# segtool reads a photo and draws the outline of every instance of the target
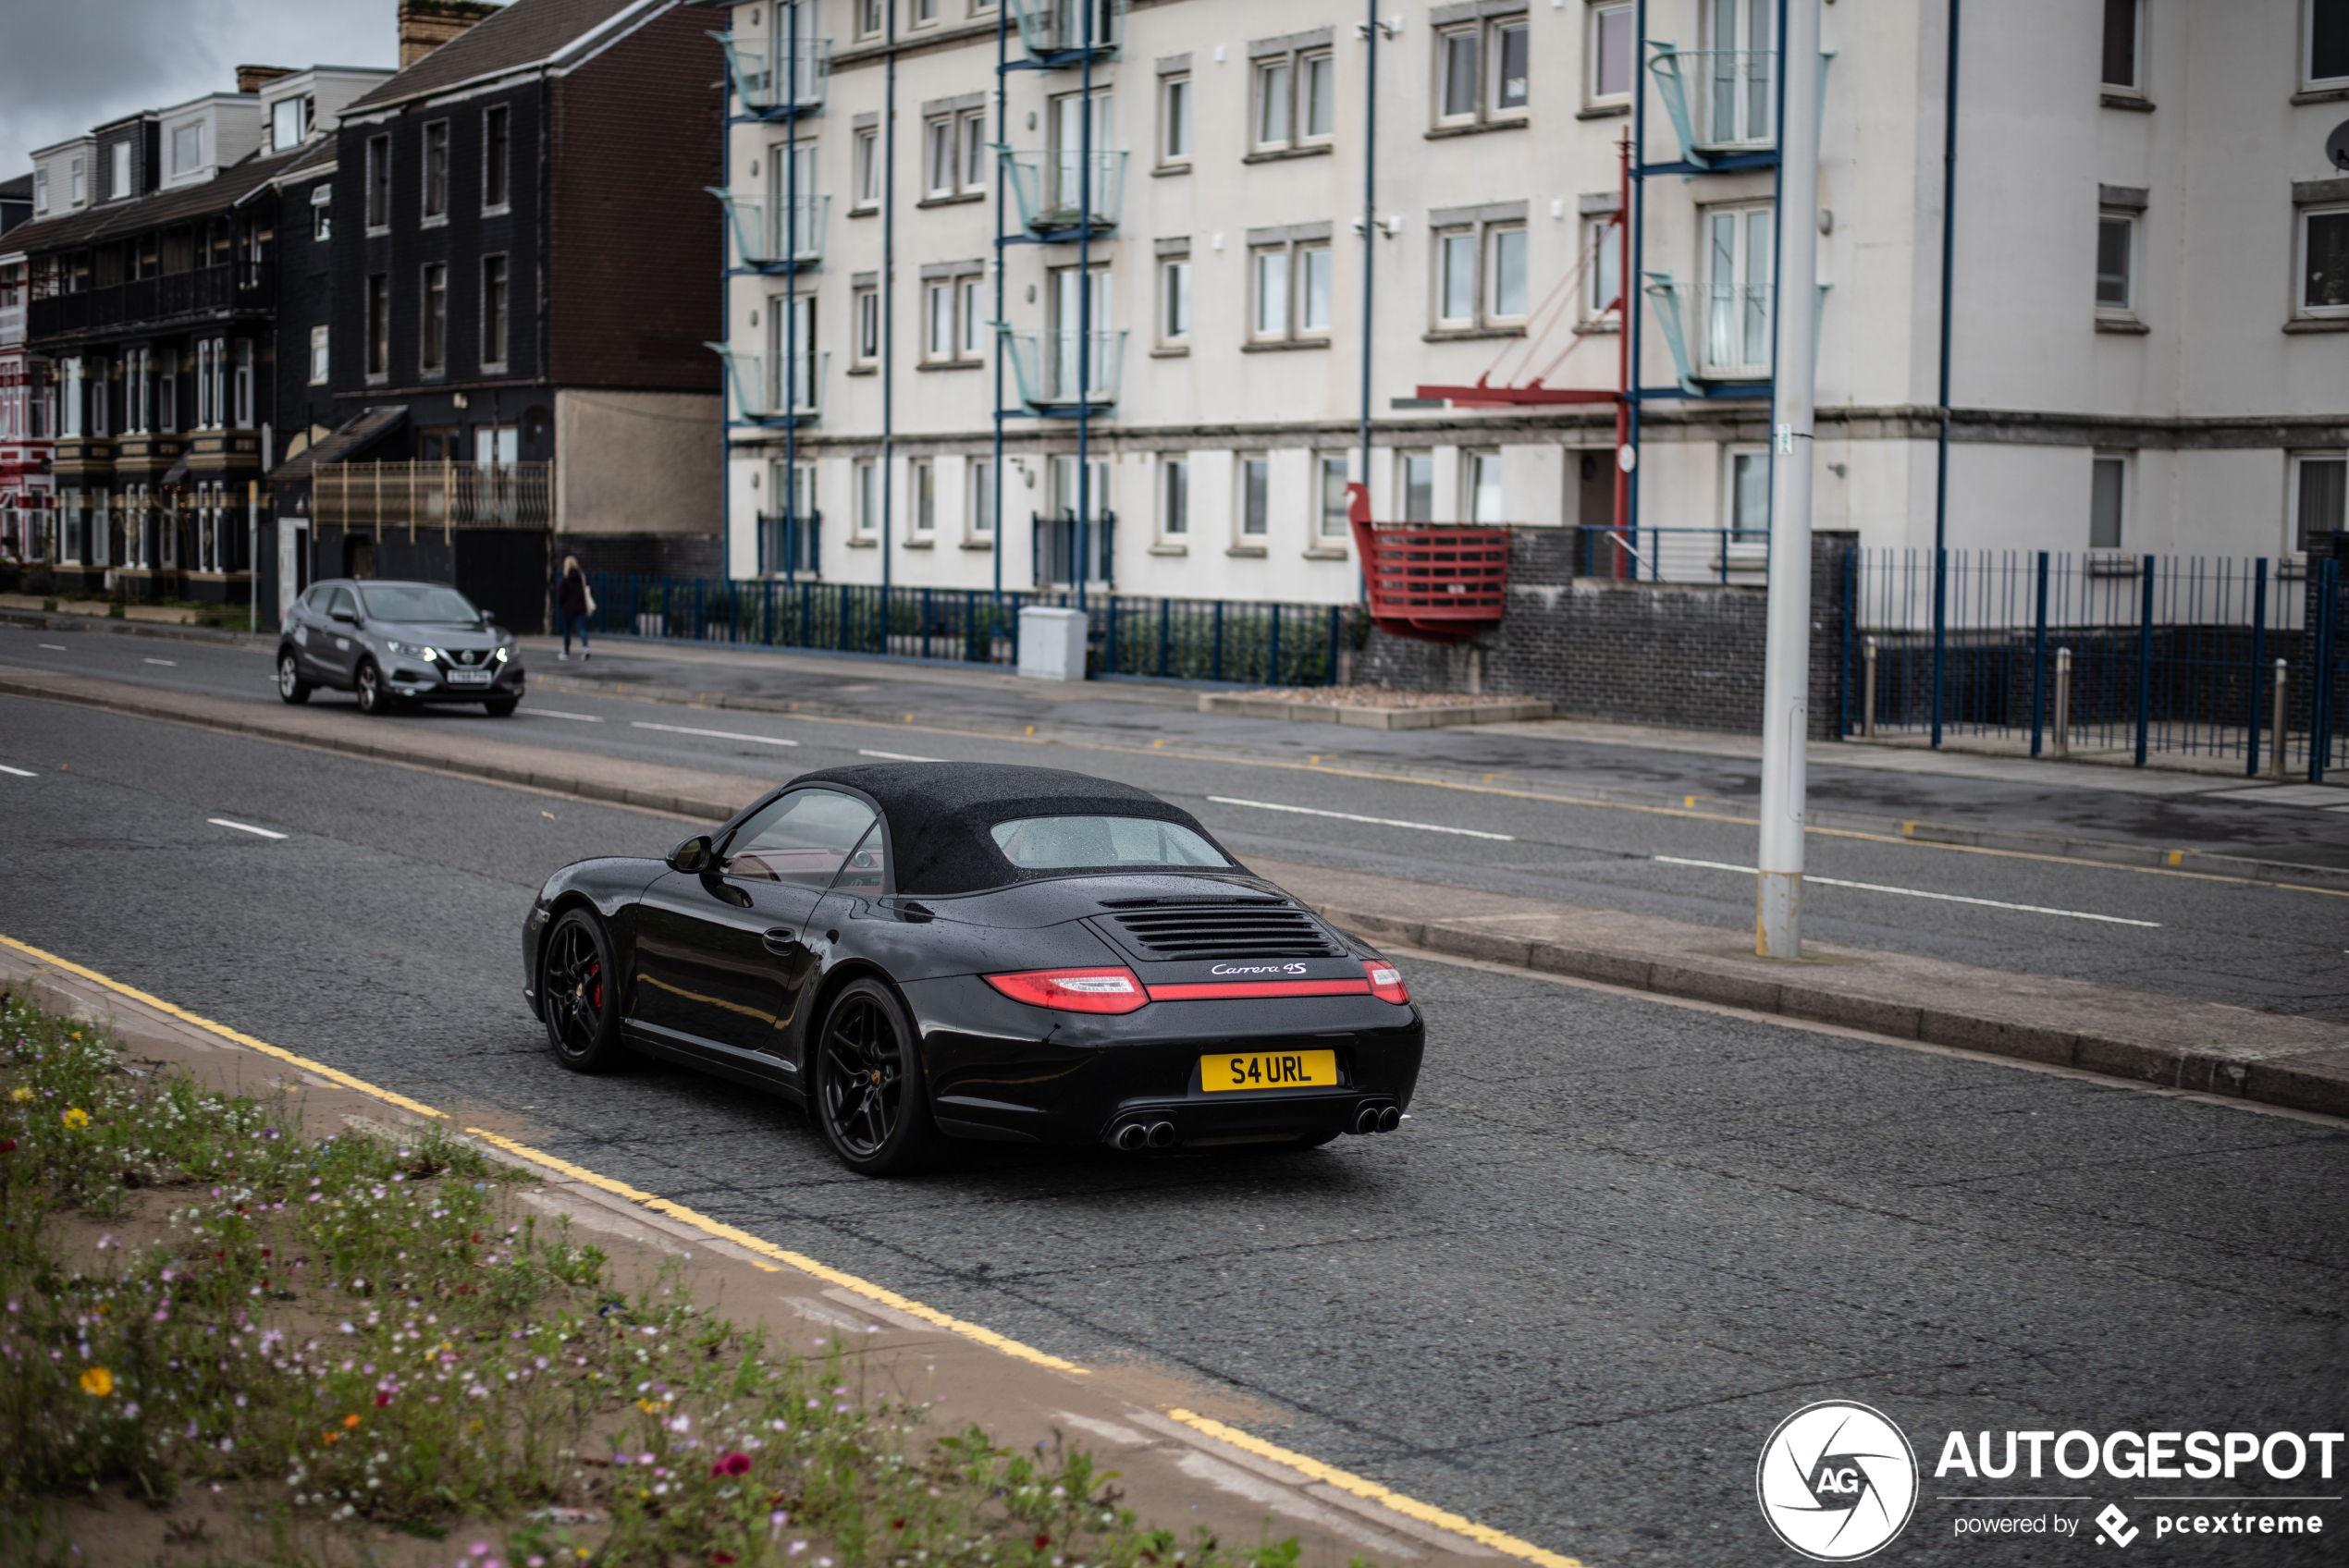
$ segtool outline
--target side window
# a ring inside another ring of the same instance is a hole
[[[719,864],[723,874],[741,880],[778,882],[820,890],[830,887],[861,840],[876,825],[876,813],[861,800],[831,790],[812,789],[793,791],[770,803],[736,829],[726,844]]]
[[[350,589],[339,587],[335,589],[327,610],[330,616],[338,612],[347,611],[356,617],[358,606],[354,596]]]
[[[318,585],[308,591],[303,598],[304,607],[312,614],[324,617],[330,602],[333,591],[328,585]]]
[[[875,821],[841,867],[830,885],[831,890],[879,893],[885,886],[884,833],[880,824]]]

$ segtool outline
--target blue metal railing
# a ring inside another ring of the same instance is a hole
[[[833,582],[713,579],[599,572],[588,574],[598,609],[589,623],[596,634],[1013,666],[1018,661],[1018,611],[1027,606],[1076,606],[1073,591],[1015,592]],[[1093,674],[1286,687],[1337,683],[1342,652],[1362,646],[1370,625],[1359,606],[1187,599],[1088,593],[1088,671]]]

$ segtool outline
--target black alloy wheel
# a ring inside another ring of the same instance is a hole
[[[903,1174],[924,1169],[935,1158],[939,1138],[928,1106],[912,1029],[893,993],[876,979],[852,981],[836,998],[826,1017],[814,1049],[815,1104],[820,1127],[838,1158],[854,1171],[873,1176]]]
[[[540,980],[541,1008],[552,1048],[563,1066],[582,1073],[601,1073],[620,1065],[626,1052],[620,1040],[617,981],[601,922],[587,909],[572,909],[557,919],[547,938]]]
[[[306,703],[314,689],[311,683],[301,677],[296,655],[289,648],[280,652],[277,673],[277,686],[282,701],[290,705]]]
[[[371,660],[362,662],[357,671],[355,684],[358,705],[362,712],[371,717],[379,717],[393,711],[397,702],[385,686],[379,668]]]

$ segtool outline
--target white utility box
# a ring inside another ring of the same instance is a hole
[[[1019,611],[1019,676],[1055,680],[1085,680],[1088,616],[1083,611],[1046,606],[1027,606]]]

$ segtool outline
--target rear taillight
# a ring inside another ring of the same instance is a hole
[[[1365,965],[1372,994],[1381,1000],[1398,1005],[1408,1004],[1408,993],[1398,970],[1390,964],[1380,961],[1369,961]]]
[[[1127,1013],[1145,1006],[1150,998],[1132,971],[1123,968],[1052,970],[988,975],[983,978],[999,992],[1019,1002],[1061,1011],[1107,1014]]]

